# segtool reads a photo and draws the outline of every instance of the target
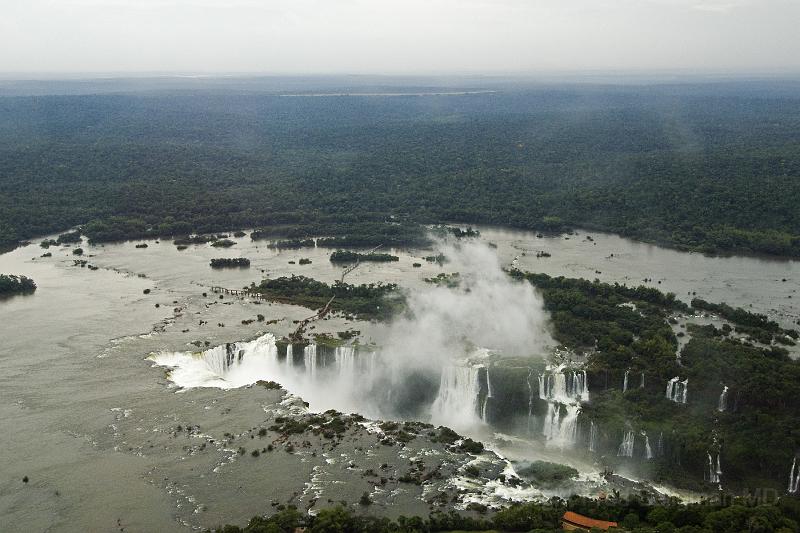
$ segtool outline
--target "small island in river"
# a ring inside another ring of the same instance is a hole
[[[0,297],[21,294],[31,294],[37,289],[35,282],[31,279],[25,276],[0,274]]]

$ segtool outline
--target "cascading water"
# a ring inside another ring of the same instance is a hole
[[[627,431],[618,449],[617,456],[622,457],[626,457],[630,458],[633,457],[634,446],[635,442],[635,436],[633,431]]]
[[[793,494],[797,494],[800,490],[800,469],[796,469],[796,464],[797,460],[796,455],[793,459],[792,466],[790,472],[788,488],[788,493]]]
[[[262,379],[273,379],[277,365],[277,350],[274,337],[268,334],[251,341],[232,343],[218,346],[199,353],[183,352],[161,352],[148,357],[158,365],[171,368],[169,378],[178,385],[185,388],[201,387],[235,388],[252,384]]]
[[[350,346],[345,346],[341,347],[337,347],[334,353],[334,359],[338,373],[341,378],[345,378],[354,376],[356,371],[356,366],[355,349]]]
[[[577,421],[580,410],[580,403],[588,400],[589,396],[586,375],[586,371],[573,371],[565,374],[562,366],[539,375],[539,397],[548,403],[548,410],[542,428],[542,432],[548,442],[562,447],[575,445],[577,438]]]
[[[688,385],[688,378],[681,382],[679,377],[674,377],[668,381],[666,389],[666,398],[677,403],[687,403]]]
[[[724,386],[719,398],[718,403],[718,408],[717,408],[719,412],[724,412],[727,407],[727,401],[728,387]]]
[[[645,374],[646,373],[642,372],[640,378],[640,388],[644,389],[645,387]]]
[[[478,399],[480,389],[478,380],[480,368],[468,366],[450,366],[444,368],[441,373],[439,389],[436,397],[431,407],[431,419],[434,424],[440,424],[455,427],[470,427],[477,421]]]
[[[593,453],[597,451],[597,428],[593,420],[592,422],[591,420],[590,427],[588,450]]]
[[[304,359],[305,373],[309,380],[313,382],[316,378],[317,368],[317,345],[311,344],[304,348]]]
[[[626,370],[624,374],[623,391],[623,393],[627,391],[628,389],[629,370]]]
[[[539,375],[539,398],[548,401],[554,401],[566,404],[577,402],[584,402],[589,400],[589,393],[587,385],[586,371],[574,371],[570,373],[564,373],[560,367],[552,371],[549,371]]]
[[[722,473],[719,454],[717,454],[716,463],[714,461],[710,452],[707,452],[708,466],[708,472],[706,477],[709,482],[717,484],[720,483]]]
[[[488,412],[487,412],[490,401],[493,397],[493,394],[490,376],[489,367],[486,367],[486,373],[487,393],[484,399],[483,405],[481,411],[481,419],[484,423],[488,423]]]
[[[644,436],[645,440],[645,449],[644,456],[646,460],[650,460],[653,459],[654,455],[651,448],[649,438],[646,432],[643,431],[642,434]]]
[[[661,457],[664,453],[663,438],[663,432],[659,432],[659,437],[657,442],[656,451],[657,456]]]
[[[293,368],[293,344],[287,344],[285,364],[287,372],[291,371]]]
[[[530,369],[526,381],[528,389],[529,394],[528,399],[528,413],[527,418],[528,434],[531,435],[533,434],[533,417],[534,395],[533,388],[531,380],[534,370]]]

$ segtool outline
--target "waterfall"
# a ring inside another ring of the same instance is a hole
[[[640,378],[640,388],[645,388],[645,374],[646,373],[642,372]]]
[[[547,415],[546,415],[543,427],[543,433],[549,443],[562,447],[569,446],[575,443],[577,434],[577,420],[579,412],[579,405],[567,405],[563,406],[565,414],[562,416],[562,405],[554,402],[549,402]]]
[[[560,367],[552,371],[543,373],[539,375],[539,398],[548,401],[554,401],[565,404],[585,401],[589,401],[589,395],[586,371],[575,371],[568,373],[562,372]]]
[[[293,346],[291,343],[286,346],[286,355],[285,364],[287,373],[291,371],[293,367]]]
[[[645,438],[645,452],[644,456],[646,460],[651,460],[654,456],[652,451],[651,448],[648,435],[643,430],[642,434]]]
[[[623,391],[623,393],[627,391],[628,389],[629,370],[626,370],[624,374]]]
[[[555,444],[561,447],[575,445],[577,438],[577,421],[580,410],[580,403],[588,400],[589,396],[586,371],[563,372],[563,365],[552,370],[548,367],[547,371],[539,375],[539,397],[548,403],[548,411],[543,424],[542,432],[549,444]]]
[[[656,448],[656,453],[659,457],[663,456],[664,452],[663,445],[663,432],[660,432],[659,435]]]
[[[618,449],[617,456],[622,457],[633,457],[633,453],[635,441],[635,437],[633,431],[627,431]]]
[[[526,381],[527,385],[529,394],[528,399],[528,414],[527,418],[528,432],[529,435],[533,433],[533,408],[534,402],[533,387],[531,383],[531,378],[534,371],[530,368]]]
[[[490,399],[492,399],[493,395],[491,382],[489,368],[490,367],[486,367],[486,373],[487,393],[484,399],[481,411],[481,419],[484,423],[488,423],[488,411],[487,411]]]
[[[252,384],[262,379],[275,379],[277,365],[277,350],[274,337],[270,334],[266,334],[256,339],[246,342],[229,343],[214,347],[199,353],[183,352],[161,352],[153,354],[148,358],[157,365],[170,368],[169,379],[179,386],[187,388],[202,387],[234,388]]]
[[[719,398],[718,404],[718,408],[717,408],[719,412],[725,412],[727,405],[727,401],[728,387],[724,386]]]
[[[687,403],[688,385],[688,378],[681,382],[679,377],[674,377],[668,381],[666,389],[666,398],[677,403]]]
[[[479,393],[478,368],[466,366],[450,366],[443,369],[441,375],[438,393],[431,407],[431,419],[434,423],[458,427],[468,427],[474,424],[476,420]]]
[[[710,483],[719,483],[722,475],[720,464],[719,454],[717,455],[716,466],[709,451],[707,452],[708,464],[708,473],[707,478]]]
[[[589,442],[588,446],[588,450],[593,453],[597,451],[597,428],[594,422],[595,421],[591,421],[590,426]]]
[[[317,363],[317,345],[311,344],[304,348],[304,363],[305,371],[307,376],[310,381],[314,381],[316,377]]]
[[[334,354],[334,360],[339,378],[341,379],[350,381],[355,377],[356,371],[356,365],[355,348],[351,346],[340,346],[335,349]]]
[[[578,372],[574,373],[575,381],[577,385],[576,390],[576,394],[579,400],[583,402],[589,402],[589,396],[587,375],[585,370]]]
[[[548,386],[549,382],[548,377],[550,375],[544,374],[540,374],[538,377],[539,398],[543,400],[548,400]]]
[[[796,462],[797,458],[794,456],[792,466],[790,472],[788,490],[789,494],[798,494],[800,487],[800,469],[796,470]]]

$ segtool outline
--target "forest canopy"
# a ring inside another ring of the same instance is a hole
[[[269,93],[181,92],[0,98],[0,246],[82,224],[84,234],[96,242],[271,227],[309,228],[288,237],[304,238],[336,223],[371,226],[364,231],[334,232],[326,246],[390,246],[415,242],[408,234],[374,233],[375,224],[394,223],[483,223],[552,231],[574,226],[611,231],[635,238],[703,252],[741,252],[800,257],[800,138],[800,99],[797,82],[742,82],[631,86],[566,85],[508,86],[494,93],[453,96],[362,98],[355,97],[285,98]]]

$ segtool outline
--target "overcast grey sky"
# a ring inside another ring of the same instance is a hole
[[[689,69],[700,70],[800,70],[800,0],[0,0],[0,72],[144,72],[373,73],[533,73],[540,71]]]

